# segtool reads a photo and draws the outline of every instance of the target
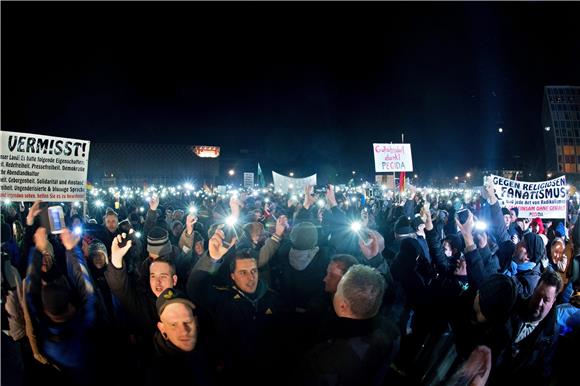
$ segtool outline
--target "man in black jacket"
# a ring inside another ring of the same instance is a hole
[[[215,338],[219,345],[218,354],[224,362],[226,380],[234,380],[256,364],[264,368],[272,369],[276,365],[283,362],[276,358],[281,346],[280,337],[284,336],[280,328],[282,307],[277,294],[268,288],[259,278],[257,263],[255,257],[239,249],[231,259],[226,259],[227,253],[236,249],[223,246],[224,232],[219,228],[211,238],[208,252],[202,256],[190,275],[187,285],[188,296],[200,307],[211,315],[211,325],[207,324],[208,328],[214,327]],[[229,260],[231,284],[224,286],[214,286],[214,274],[226,260]],[[201,328],[204,329],[203,320]]]
[[[339,282],[333,301],[334,309],[339,318],[330,328],[332,337],[316,346],[306,354],[305,377],[302,384],[355,385],[365,385],[379,383],[398,349],[399,335],[395,325],[385,323],[376,317],[381,305],[385,289],[385,280],[377,270],[370,267],[357,264],[351,267]]]

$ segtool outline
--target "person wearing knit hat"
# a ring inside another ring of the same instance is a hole
[[[295,269],[301,271],[305,269],[310,263],[318,252],[319,251],[318,242],[318,231],[315,225],[309,222],[302,222],[295,226],[290,233],[290,239],[292,247],[289,253],[289,257],[290,265]]]
[[[503,323],[507,321],[514,306],[517,299],[517,290],[511,278],[501,274],[494,274],[485,280],[480,287],[477,295],[474,301],[474,309],[476,313],[477,321],[481,323],[487,321],[491,323]]]
[[[88,245],[88,251],[89,263],[94,265],[97,269],[101,269],[105,267],[108,263],[108,256],[106,246],[99,240],[95,239]]]
[[[169,237],[168,232],[164,229],[160,227],[156,226],[151,230],[147,236],[147,250],[150,257],[156,258],[156,257],[168,255],[172,253],[172,246]]]

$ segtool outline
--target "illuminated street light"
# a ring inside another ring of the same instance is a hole
[[[470,178],[471,177],[471,173],[469,172],[467,172],[466,175],[467,178]]]
[[[455,176],[454,179],[457,180],[460,178],[457,176]]]
[[[230,169],[228,172],[229,176],[234,176],[235,172],[233,169]]]
[[[418,177],[418,175],[416,174],[414,174],[414,178],[417,179]]]
[[[498,130],[499,133],[503,133],[503,128],[500,127]]]
[[[545,131],[549,132],[551,128],[549,127],[551,126],[546,126],[545,129]]]

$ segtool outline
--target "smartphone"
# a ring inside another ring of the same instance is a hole
[[[457,217],[461,224],[465,224],[469,216],[469,211],[468,209],[464,209],[462,210],[461,210],[456,213]]]
[[[51,206],[47,208],[48,213],[49,225],[51,234],[58,234],[62,233],[66,226],[64,218],[64,214],[63,210],[61,206]]]

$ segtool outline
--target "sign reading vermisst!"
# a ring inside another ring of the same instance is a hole
[[[38,199],[50,202],[62,202],[81,201],[85,200],[90,142],[82,140],[24,133],[0,131],[0,198],[22,201],[34,201]]]

